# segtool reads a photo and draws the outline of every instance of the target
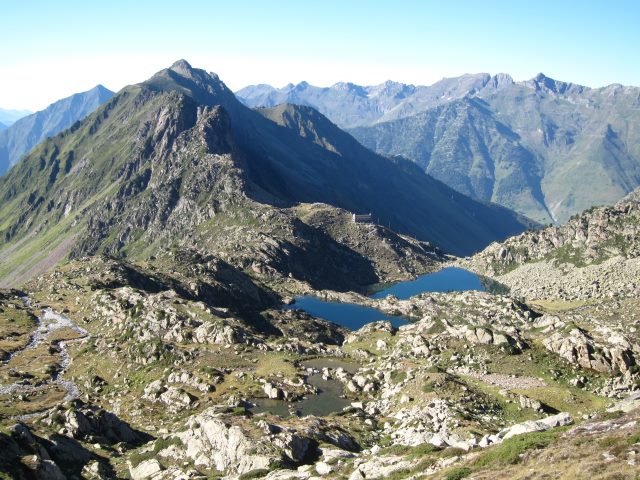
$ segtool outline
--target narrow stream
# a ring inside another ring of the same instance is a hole
[[[59,369],[51,375],[51,379],[34,385],[27,383],[22,379],[7,385],[0,385],[0,395],[34,392],[53,385],[58,385],[66,391],[65,401],[77,398],[80,394],[79,388],[72,382],[63,378],[64,373],[71,361],[67,348],[68,343],[82,341],[89,337],[89,333],[77,325],[65,315],[54,312],[51,308],[46,308],[38,319],[38,326],[25,347],[12,353],[3,363],[7,365],[16,357],[43,344],[53,332],[63,329],[69,329],[77,333],[78,337],[71,340],[61,341],[57,343],[61,360]],[[23,299],[28,306],[29,299]]]

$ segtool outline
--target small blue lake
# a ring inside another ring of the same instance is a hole
[[[351,329],[356,330],[368,323],[381,320],[387,320],[397,327],[405,323],[407,319],[386,314],[370,307],[347,303],[324,301],[314,296],[300,296],[295,299],[295,303],[284,308],[291,309],[300,309],[316,317],[324,319]],[[475,290],[486,290],[478,276],[470,271],[455,267],[449,267],[437,272],[420,276],[414,280],[397,283],[375,293],[370,298],[381,299],[391,294],[400,299],[405,299],[423,292],[441,292]]]
[[[325,301],[313,296],[296,297],[294,304],[286,307],[287,308],[300,309],[316,317],[324,319],[348,328],[352,330],[356,330],[369,323],[376,321],[385,320],[389,321],[396,327],[406,323],[406,319],[399,317],[386,314],[374,308],[354,304],[337,302]]]
[[[484,291],[486,290],[478,276],[474,273],[467,270],[455,267],[448,267],[437,272],[423,275],[413,280],[396,283],[389,287],[377,292],[370,297],[378,300],[384,298],[388,295],[393,295],[399,299],[407,299],[418,294],[425,292],[442,292],[476,290]]]

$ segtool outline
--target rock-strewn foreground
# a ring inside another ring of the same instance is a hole
[[[633,280],[621,273],[606,275],[614,257],[625,273],[638,258],[637,201],[633,195],[616,206],[592,210],[562,227],[526,234],[490,248],[464,263],[501,283],[500,293],[472,292],[422,294],[407,300],[372,300],[359,294],[319,290],[299,276],[283,275],[276,260],[279,247],[264,251],[264,260],[242,271],[230,265],[241,262],[236,258],[206,258],[191,250],[169,249],[147,261],[130,262],[102,257],[80,258],[26,284],[22,290],[5,290],[0,293],[0,413],[0,470],[5,478],[113,478],[158,479],[190,478],[347,479],[402,478],[637,478],[640,448],[639,303]],[[380,230],[366,243],[358,241],[359,231],[340,226],[341,211],[318,205],[300,207],[290,214],[362,253],[380,278],[401,278],[430,267],[421,244]],[[379,321],[352,332],[296,310],[279,310],[281,302],[301,291],[364,304],[414,319],[400,329]],[[330,403],[324,414],[308,415],[303,398]],[[250,408],[268,398],[283,406],[278,415]],[[552,265],[555,277],[531,277]],[[534,296],[519,285],[538,285]],[[342,392],[343,399],[326,394],[327,388]]]

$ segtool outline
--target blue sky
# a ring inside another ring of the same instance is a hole
[[[631,0],[589,1],[454,0],[288,1],[113,1],[107,2],[0,0],[0,107],[40,109],[55,100],[101,83],[113,90],[140,81],[179,58],[186,58],[194,65],[217,73],[233,90],[252,83],[269,83],[278,86],[303,80],[326,87],[340,80],[372,85],[388,79],[417,84],[430,84],[441,78],[476,72],[509,73],[517,80],[527,79],[542,71],[550,77],[596,87],[612,83],[640,85],[640,65],[637,49],[640,44],[640,2]]]

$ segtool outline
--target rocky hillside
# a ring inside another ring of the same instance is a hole
[[[405,201],[431,180],[414,165],[374,156],[312,108],[287,106],[252,111],[239,104],[218,78],[180,61],[142,84],[126,88],[84,121],[38,147],[0,181],[2,239],[0,273],[21,290],[0,288],[0,479],[112,479],[157,480],[210,478],[287,480],[344,479],[580,478],[635,478],[638,473],[640,396],[640,300],[628,273],[637,259],[638,192],[613,207],[592,210],[563,227],[523,233],[462,262],[503,284],[500,294],[476,291],[419,294],[406,300],[364,297],[366,285],[401,279],[440,267],[450,258],[434,245],[396,232],[378,223],[354,223],[344,205],[362,198],[382,208],[383,197],[394,207],[386,189],[375,195],[376,175],[405,186]],[[398,317],[399,327],[380,320],[353,331],[296,309],[298,294],[368,306]],[[452,192],[442,185],[431,198],[450,206]],[[531,296],[518,281],[536,286]],[[588,270],[598,279],[597,286],[583,273]],[[544,277],[553,268],[557,277]]]
[[[219,244],[216,255],[170,245],[146,259],[126,260],[99,256],[78,258],[26,283],[22,291],[0,289],[0,477],[21,479],[78,478],[104,479],[265,478],[270,480],[324,478],[373,479],[531,478],[532,473],[550,478],[580,477],[635,479],[639,452],[640,372],[640,306],[637,289],[627,288],[623,275],[595,269],[601,281],[593,294],[580,298],[571,297],[571,278],[562,272],[606,265],[613,257],[625,262],[638,257],[635,253],[638,194],[615,206],[588,212],[565,227],[524,234],[504,243],[503,265],[517,265],[509,274],[499,276],[489,256],[496,244],[467,262],[511,287],[509,295],[480,292],[424,293],[403,301],[391,296],[379,299],[329,289],[323,275],[331,276],[343,290],[369,278],[398,278],[431,267],[443,257],[433,247],[375,225],[351,223],[347,211],[319,203],[278,209],[267,206],[238,218],[218,214],[216,227],[199,239],[208,250]],[[373,322],[354,332],[283,304],[299,293],[365,305],[413,320],[397,328],[386,322]],[[554,252],[570,239],[593,248],[588,265],[579,267],[560,256],[538,261],[516,259],[514,245],[530,244],[528,260]],[[524,269],[554,260],[564,289],[551,289],[539,273]],[[534,299],[522,298],[518,285],[508,280],[513,272],[544,287]],[[621,235],[613,247],[605,238],[615,231]],[[319,255],[304,257],[324,245]]]
[[[7,478],[111,478],[160,479],[209,477],[286,479],[333,478],[525,478],[532,470],[555,476],[548,461],[570,472],[579,456],[582,471],[593,472],[595,478],[633,478],[638,447],[638,395],[622,400],[639,387],[637,363],[640,347],[631,329],[639,327],[640,311],[637,299],[603,299],[585,309],[545,310],[508,297],[481,292],[423,294],[408,300],[372,300],[352,294],[349,298],[417,319],[398,329],[385,322],[371,323],[354,333],[296,310],[278,310],[277,295],[218,259],[180,254],[133,263],[91,257],[74,261],[25,285],[25,292],[0,290],[0,332],[3,360],[0,369],[0,470]],[[621,321],[604,321],[609,331],[594,329],[591,318],[605,310]],[[309,223],[332,212],[298,212]]]
[[[0,474],[8,478],[130,478],[135,479],[212,478],[290,480],[317,478],[377,479],[530,478],[532,474],[549,478],[579,477],[635,479],[638,472],[640,392],[640,304],[637,287],[624,276],[636,258],[639,196],[637,192],[614,206],[587,211],[564,226],[528,233],[491,246],[465,263],[512,288],[510,293],[466,292],[424,293],[402,301],[392,296],[380,299],[320,288],[323,272],[345,281],[334,269],[344,265],[353,278],[402,276],[442,257],[432,247],[374,225],[350,223],[347,212],[325,204],[302,204],[285,210],[268,207],[244,217],[244,224],[221,217],[210,245],[227,243],[218,257],[179,247],[160,249],[149,259],[133,261],[102,257],[81,257],[25,284],[24,291],[0,289]],[[358,303],[413,320],[397,329],[388,322],[373,322],[354,332],[292,308],[281,310],[281,303],[300,292],[338,301]],[[304,260],[305,247],[298,241],[327,244],[321,260]],[[297,259],[301,263],[286,278],[279,262]],[[280,230],[292,231],[285,244],[278,246]],[[528,296],[518,282],[540,287]],[[370,259],[362,271],[355,254]],[[299,253],[284,260],[281,252],[298,249]],[[549,281],[550,264],[559,273]],[[341,261],[331,266],[329,251]],[[599,280],[594,286],[586,269]],[[577,284],[585,296],[574,293]]]
[[[507,75],[478,74],[443,80],[429,87],[418,87],[390,82],[376,87],[362,87],[351,84],[339,84],[323,89],[304,84],[279,90],[249,87],[236,93],[248,104],[254,106],[271,106],[282,101],[312,106],[347,130],[366,146],[382,154],[407,158],[416,162],[430,174],[458,191],[475,198],[504,205],[541,223],[564,222],[572,215],[592,206],[614,203],[640,184],[640,153],[636,136],[640,119],[639,88],[615,85],[594,89],[555,80],[541,74],[528,81],[515,82]]]
[[[61,134],[40,144],[0,181],[0,226],[3,262],[0,273],[7,285],[25,279],[68,255],[72,258],[98,253],[146,259],[159,249],[174,246],[199,249],[208,248],[207,253],[242,256],[243,247],[265,249],[263,234],[271,237],[280,256],[306,258],[293,248],[287,250],[286,241],[325,245],[312,230],[286,212],[299,203],[324,202],[357,213],[371,212],[373,221],[455,253],[469,253],[495,240],[523,230],[525,222],[504,208],[475,202],[434,181],[409,162],[392,162],[367,150],[315,111],[297,110],[296,120],[307,129],[302,133],[293,123],[285,126],[243,106],[216,76],[194,68],[181,61],[141,84],[125,88],[92,115]],[[279,273],[295,275],[301,269],[282,261],[277,264]],[[325,142],[319,142],[307,132],[319,132]],[[249,258],[257,257],[252,249]],[[335,265],[342,263],[336,255]]]
[[[636,190],[613,206],[593,208],[571,218],[566,225],[527,232],[501,243],[494,243],[472,258],[462,263],[468,267],[496,278],[510,287],[514,293],[530,298],[590,299],[594,297],[637,294],[640,269],[640,191]]]
[[[22,117],[0,134],[0,176],[5,173],[27,152],[43,140],[68,128],[78,121],[84,118],[112,97],[114,93],[99,84],[89,91],[76,94],[56,102],[49,106],[44,110]]]

